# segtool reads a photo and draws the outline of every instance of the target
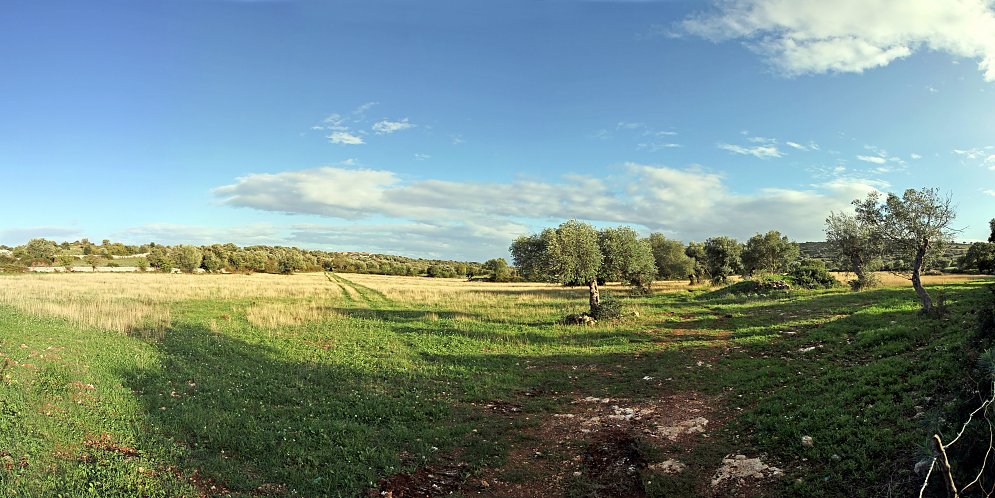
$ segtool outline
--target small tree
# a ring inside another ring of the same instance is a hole
[[[548,272],[550,266],[549,257],[547,249],[549,240],[556,235],[551,229],[546,229],[540,234],[519,237],[514,240],[509,249],[515,266],[518,272],[527,281],[548,281],[552,280]]]
[[[741,260],[742,244],[730,237],[721,236],[707,239],[704,244],[705,259],[708,272],[711,276],[714,282],[725,282],[730,275],[742,273],[742,264]]]
[[[800,252],[798,244],[791,242],[786,236],[782,236],[780,232],[772,230],[762,235],[758,233],[748,240],[742,252],[742,261],[745,273],[751,274],[755,271],[773,274],[786,272],[791,264],[798,259]]]
[[[960,265],[961,270],[969,270],[974,269],[981,273],[990,274],[995,273],[995,243],[976,242],[970,246]]]
[[[158,245],[151,248],[147,257],[148,262],[151,267],[163,272],[170,272],[173,264],[167,251],[164,247]]]
[[[170,260],[179,268],[183,271],[189,273],[195,269],[200,267],[203,255],[200,248],[187,245],[176,245],[170,252]]]
[[[702,278],[708,276],[707,258],[704,243],[691,241],[685,250],[685,254],[694,261],[693,273],[689,275],[691,281],[690,284],[700,283]]]
[[[874,228],[884,241],[889,251],[912,261],[911,278],[913,286],[922,303],[922,311],[927,314],[933,311],[932,299],[922,285],[920,272],[925,265],[930,249],[937,246],[950,239],[955,231],[950,226],[956,216],[950,195],[941,196],[935,188],[924,188],[919,190],[911,189],[906,190],[901,197],[890,192],[882,203],[879,193],[873,192],[863,201],[855,201],[857,216],[860,221]]]
[[[879,233],[870,225],[854,216],[843,213],[831,213],[826,222],[826,233],[827,241],[834,251],[838,264],[848,269],[857,277],[850,285],[857,290],[875,286],[876,280],[873,271],[881,265],[881,257],[883,250],[883,241]]]
[[[995,243],[995,218],[994,218],[989,221],[990,230],[990,235],[988,239],[989,244],[990,243]]]
[[[664,280],[675,280],[684,279],[695,273],[695,260],[686,254],[684,245],[680,241],[670,240],[660,233],[652,233],[648,239],[657,269],[657,278]]]
[[[490,273],[490,280],[493,282],[506,282],[511,281],[512,277],[511,269],[504,258],[495,258],[485,262],[482,267]]]

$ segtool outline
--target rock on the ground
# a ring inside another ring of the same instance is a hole
[[[711,481],[712,487],[717,487],[728,481],[736,483],[748,479],[763,479],[774,478],[783,476],[783,471],[775,467],[766,465],[760,458],[748,458],[744,455],[730,455],[723,458],[722,465],[716,472]]]
[[[704,433],[707,425],[709,421],[703,417],[698,417],[693,419],[681,422],[674,426],[657,426],[657,432],[661,437],[665,437],[674,440],[679,436],[685,434]]]
[[[677,474],[683,472],[687,466],[683,463],[675,459],[667,459],[669,460],[650,465],[648,468],[655,471],[661,472],[665,474]]]

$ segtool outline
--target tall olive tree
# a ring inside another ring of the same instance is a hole
[[[548,255],[549,274],[563,284],[575,284],[586,283],[589,288],[589,301],[591,312],[594,313],[600,303],[600,297],[597,278],[603,259],[598,242],[598,232],[589,224],[570,219],[548,233],[543,234],[547,244],[546,250]]]
[[[693,278],[689,279],[691,280],[690,284],[700,283],[703,276],[708,276],[707,256],[704,243],[691,241],[685,250],[685,254],[694,261]]]
[[[800,252],[798,244],[790,241],[786,236],[782,236],[780,232],[772,230],[764,234],[756,234],[747,241],[742,253],[742,261],[745,272],[751,275],[755,270],[767,273],[782,273],[788,270],[789,265],[799,258]]]
[[[921,282],[921,271],[931,248],[949,240],[956,231],[950,226],[956,216],[950,194],[942,195],[934,188],[923,188],[918,190],[908,189],[900,196],[890,192],[882,201],[879,193],[873,192],[863,201],[855,201],[857,217],[860,221],[869,225],[880,235],[890,252],[912,262],[911,275],[912,284],[922,303],[922,310],[926,313],[933,311],[933,302]]]
[[[856,276],[856,280],[850,284],[856,290],[875,286],[876,280],[873,271],[880,265],[883,248],[883,240],[874,227],[855,216],[842,213],[831,213],[826,220],[826,240],[832,248],[838,263],[843,267],[848,268]]]

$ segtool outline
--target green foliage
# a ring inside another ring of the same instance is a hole
[[[620,300],[611,295],[606,294],[601,297],[600,303],[591,311],[591,315],[595,320],[602,321],[618,320],[622,317],[623,311],[623,306]]]
[[[203,255],[202,251],[198,247],[186,245],[178,245],[171,249],[169,258],[176,267],[185,272],[189,273],[200,267],[202,261]]]
[[[513,275],[511,269],[504,258],[496,258],[486,261],[482,266],[482,268],[490,273],[489,280],[493,282],[508,282],[513,279]]]
[[[742,245],[734,238],[722,236],[707,239],[703,246],[707,271],[714,282],[725,282],[730,275],[742,273],[743,268],[741,259]]]
[[[169,272],[172,268],[173,264],[170,258],[169,251],[164,247],[160,246],[156,246],[151,248],[146,259],[151,267],[163,272]]]
[[[762,275],[755,278],[743,280],[714,291],[704,294],[703,298],[710,299],[733,296],[746,297],[776,297],[787,296],[790,289],[790,284],[781,277],[772,275]]]
[[[694,261],[694,282],[700,282],[702,278],[708,277],[707,255],[704,243],[702,243],[691,241],[685,250],[685,254]]]
[[[599,234],[598,242],[603,260],[598,276],[601,281],[616,281],[630,284],[643,291],[648,291],[655,277],[657,272],[651,247],[648,241],[639,239],[637,232],[629,227],[604,228]]]
[[[798,259],[800,253],[798,244],[790,241],[786,236],[782,236],[780,232],[772,230],[762,235],[758,233],[748,240],[742,252],[742,259],[743,269],[746,274],[751,274],[756,271],[773,274],[786,272],[791,264]]]
[[[664,280],[682,280],[695,273],[695,260],[687,255],[684,245],[680,241],[670,240],[660,233],[652,233],[648,238],[657,270],[657,278]]]
[[[988,239],[989,244],[990,243],[995,243],[995,218],[994,218],[989,221],[990,230],[990,235]]]
[[[543,232],[542,237],[545,242],[550,266],[548,273],[555,277],[556,281],[565,284],[582,284],[594,281],[597,277],[602,264],[603,257],[598,244],[598,232],[589,224],[573,220],[562,223],[556,230],[547,230]]]
[[[981,273],[990,274],[995,273],[995,243],[990,242],[986,243],[982,242],[972,243],[965,256],[959,265],[961,270],[974,270]]]
[[[800,265],[792,270],[788,275],[789,280],[793,286],[811,289],[824,289],[840,287],[843,285],[825,269],[825,265],[818,260],[806,260]]]
[[[541,233],[518,237],[514,240],[509,249],[512,256],[514,265],[518,272],[526,281],[549,281],[553,279],[549,272],[551,266],[548,250],[548,242],[552,235],[547,230]]]
[[[42,238],[31,239],[26,245],[15,247],[12,254],[27,263],[36,262],[41,262],[47,264],[51,264],[59,250],[58,246],[55,242]]]

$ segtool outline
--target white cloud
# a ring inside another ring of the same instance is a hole
[[[858,155],[857,159],[868,162],[876,164],[884,164],[888,161],[886,158],[878,156],[874,156]]]
[[[995,146],[985,146],[983,147],[976,147],[968,149],[953,149],[954,153],[963,157],[968,160],[975,161],[980,161],[979,165],[995,171]]]
[[[297,235],[302,240],[344,243],[351,236],[368,245],[377,243],[371,234],[390,232],[391,252],[425,250],[413,240],[406,243],[405,227],[418,227],[419,233],[436,233],[436,244],[454,258],[465,251],[467,239],[459,234],[470,229],[478,250],[494,256],[504,255],[513,236],[525,232],[525,222],[533,229],[574,218],[601,223],[629,224],[670,233],[688,240],[723,234],[742,237],[773,228],[801,240],[821,240],[823,221],[829,211],[847,209],[850,201],[883,184],[872,180],[841,178],[799,189],[769,188],[743,194],[731,191],[722,175],[696,167],[685,169],[630,163],[623,166],[619,174],[604,178],[568,174],[557,181],[522,180],[504,183],[458,182],[434,179],[406,181],[391,171],[332,167],[268,174],[250,174],[214,191],[224,205],[349,220],[348,229],[308,229]],[[364,220],[394,219],[390,224],[369,224]]]
[[[373,124],[372,129],[378,134],[389,134],[414,127],[415,125],[409,123],[407,117],[398,121],[392,121],[384,119]]]
[[[917,153],[912,153],[911,152],[910,157],[912,160],[918,160],[922,158],[923,156]]]
[[[919,51],[931,50],[977,60],[986,81],[995,81],[995,15],[988,0],[726,0],[718,3],[713,11],[692,16],[679,24],[678,31],[704,37],[716,41],[742,39],[749,48],[765,57],[788,76],[834,72],[860,72],[885,65]]]
[[[801,144],[795,142],[789,141],[788,141],[784,143],[790,147],[803,151],[808,151],[811,150],[807,147]]]
[[[167,245],[183,244],[202,245],[208,245],[218,243],[234,243],[241,246],[260,245],[289,245],[280,233],[279,229],[268,223],[253,224],[238,226],[221,227],[165,223],[152,223],[128,228],[113,235],[113,239],[132,244],[142,244],[150,242]]]
[[[350,133],[346,131],[336,131],[327,137],[332,143],[350,145],[357,145],[365,143],[362,137]]]
[[[414,153],[414,157],[416,160],[423,161],[431,158],[431,155],[420,153]]]
[[[995,190],[990,189],[986,189],[982,191],[982,192],[990,196],[991,196],[995,197]]]
[[[745,155],[750,155],[761,159],[776,158],[782,157],[784,155],[775,145],[761,145],[750,147],[745,147],[737,145],[721,143],[716,147],[736,154]]]

